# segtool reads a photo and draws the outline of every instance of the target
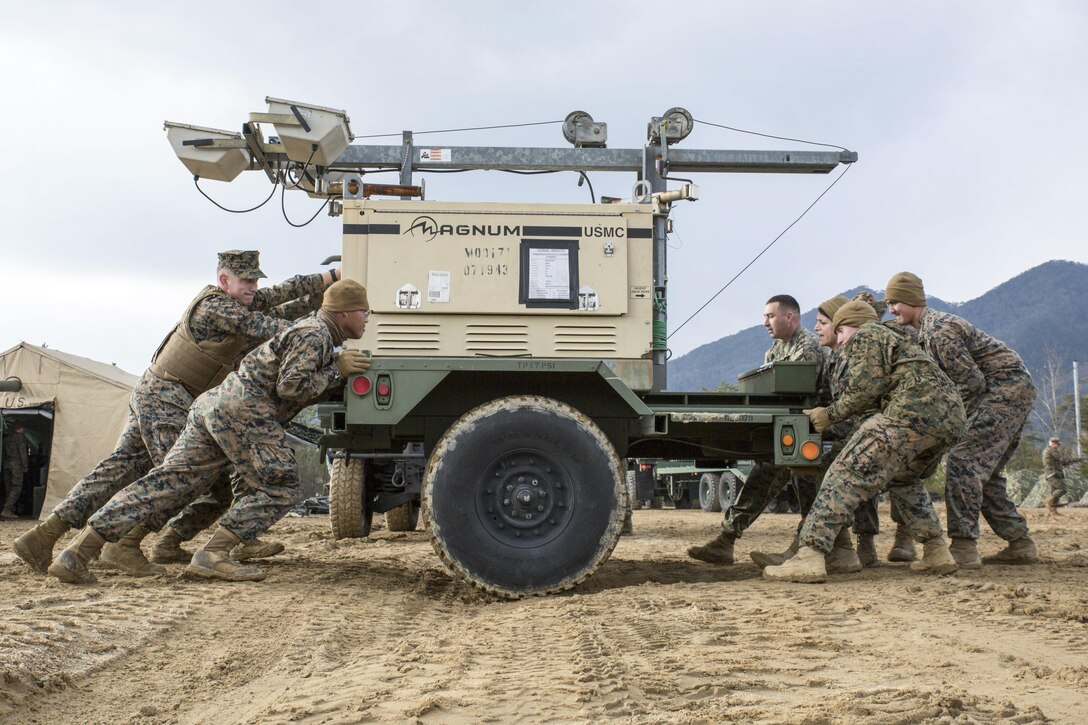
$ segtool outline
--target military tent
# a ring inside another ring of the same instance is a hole
[[[132,390],[139,378],[113,365],[23,342],[0,354],[0,381],[8,381],[0,386],[0,410],[6,425],[16,421],[23,423],[36,455],[32,455],[28,480],[39,487],[29,505],[24,503],[23,512],[35,515],[50,511],[82,477],[113,450],[127,420],[128,405]],[[27,485],[21,501],[28,502]]]

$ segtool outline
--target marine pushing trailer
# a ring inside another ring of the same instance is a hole
[[[376,512],[393,512],[399,527],[413,526],[422,506],[433,547],[451,571],[468,583],[499,596],[511,598],[562,591],[581,582],[606,560],[618,541],[628,501],[625,458],[691,459],[701,467],[728,468],[745,458],[809,471],[820,463],[823,445],[801,410],[814,404],[816,367],[802,362],[768,365],[742,379],[739,393],[666,391],[666,236],[672,204],[699,198],[691,182],[669,189],[669,173],[730,172],[824,173],[858,158],[854,152],[683,150],[675,147],[692,129],[692,116],[678,107],[650,120],[646,145],[640,149],[606,149],[607,128],[580,111],[569,115],[563,129],[571,148],[418,147],[408,131],[397,146],[354,145],[344,112],[269,98],[269,114],[253,114],[241,134],[167,123],[174,149],[195,175],[229,181],[246,168],[263,170],[271,180],[326,198],[343,221],[342,273],[367,287],[372,314],[360,347],[373,355],[372,369],[347,381],[342,399],[319,405],[325,447],[331,455],[330,516],[336,536],[363,536]],[[630,199],[587,204],[456,202],[427,200],[412,178],[415,172],[474,169],[629,172],[636,176]],[[363,174],[372,169],[399,169],[398,186],[368,185]],[[265,140],[259,125],[273,123],[280,138]]]

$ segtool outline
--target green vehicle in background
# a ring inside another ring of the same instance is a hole
[[[704,512],[720,512],[731,504],[741,483],[745,480],[751,467],[751,461],[739,461],[732,467],[700,466],[697,460],[632,459],[629,464],[633,479],[629,492],[635,509],[646,507],[662,508],[665,503],[670,503],[677,509],[701,508]]]

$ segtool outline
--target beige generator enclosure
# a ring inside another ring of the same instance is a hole
[[[343,259],[346,275],[366,285],[373,314],[360,346],[377,355],[400,356],[522,358],[591,358],[605,361],[632,390],[649,390],[652,383],[652,204],[574,205],[383,201],[345,200]]]
[[[129,400],[138,377],[109,364],[23,342],[0,355],[0,410],[6,432],[19,422],[23,425],[30,449],[30,464],[17,514],[36,517],[51,510],[85,474],[113,450],[127,420]]]

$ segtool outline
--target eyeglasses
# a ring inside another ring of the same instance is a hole
[[[367,310],[363,310],[364,315],[364,319],[368,320],[371,314],[371,312],[368,308]]]

